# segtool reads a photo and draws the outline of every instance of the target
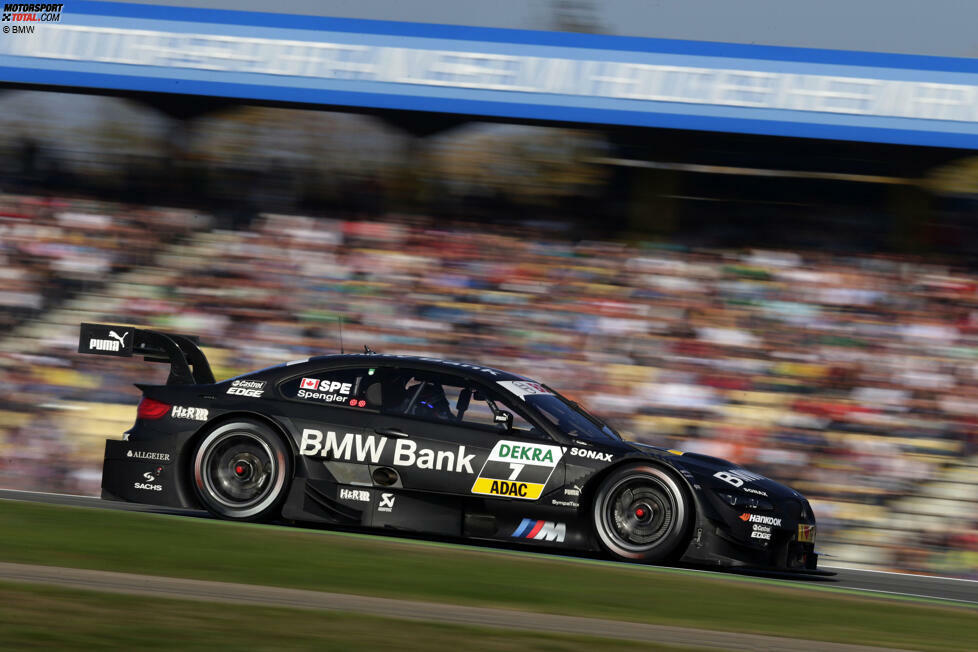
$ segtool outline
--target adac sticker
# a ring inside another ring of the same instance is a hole
[[[496,444],[474,483],[471,492],[477,494],[500,496],[531,500],[538,499],[557,465],[564,453],[562,447],[540,444],[503,440]]]

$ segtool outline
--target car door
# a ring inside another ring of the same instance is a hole
[[[295,436],[300,458],[328,463],[343,477],[356,477],[360,480],[369,477],[368,465],[379,461],[377,437],[365,427],[365,415],[377,407],[367,404],[365,395],[373,370],[368,368],[306,369],[279,383],[278,388],[281,398],[290,403],[285,411],[294,425]],[[361,465],[362,473],[342,472],[345,464]]]
[[[370,416],[370,426],[376,434],[393,440],[383,459],[397,472],[402,487],[407,490],[504,500],[537,500],[550,487],[563,483],[563,449],[517,414],[514,428],[498,421],[504,412],[513,413],[498,393],[478,382],[448,373],[403,368],[390,371],[383,384],[384,398],[381,411]]]

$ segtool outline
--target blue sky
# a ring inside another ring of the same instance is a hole
[[[238,0],[135,0],[143,4],[150,4],[375,19],[531,29],[556,29],[558,15],[562,7],[577,6],[577,14],[595,19],[607,34],[775,45],[978,58],[978,38],[974,37],[978,19],[978,2],[971,0],[823,0],[804,2],[793,0],[386,0]]]

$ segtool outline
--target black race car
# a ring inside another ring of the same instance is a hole
[[[184,508],[204,508],[219,518],[253,521],[277,519],[419,533],[434,536],[521,543],[580,551],[602,551],[620,559],[642,562],[680,562],[815,572],[815,519],[808,501],[796,491],[721,459],[625,441],[611,427],[547,386],[521,376],[475,364],[375,353],[330,355],[292,362],[217,382],[194,337],[112,325],[82,324],[79,353],[142,357],[171,364],[166,385],[137,385],[143,392],[135,424],[122,438],[106,441],[102,485],[102,498]]]

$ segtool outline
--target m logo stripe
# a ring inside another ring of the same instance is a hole
[[[532,538],[536,537],[544,525],[545,521],[541,520],[538,520],[530,532],[526,534],[526,538]]]
[[[566,535],[566,524],[534,519],[524,518],[513,532],[510,537],[549,541],[555,541],[559,543],[563,543]]]
[[[524,518],[520,524],[511,536],[516,537],[523,537],[526,531],[537,522],[531,519]]]

